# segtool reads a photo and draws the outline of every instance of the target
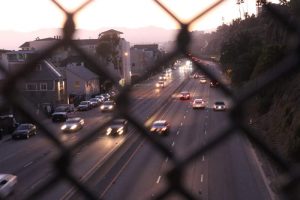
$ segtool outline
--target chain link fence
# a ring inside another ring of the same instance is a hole
[[[169,184],[166,190],[159,195],[156,199],[167,199],[170,194],[174,192],[187,199],[198,199],[188,192],[183,185],[183,174],[187,165],[199,158],[203,153],[207,152],[221,144],[234,134],[239,133],[246,135],[258,148],[272,160],[274,164],[286,174],[287,179],[281,186],[282,194],[288,199],[297,199],[297,187],[299,186],[300,170],[299,166],[294,166],[271,150],[271,148],[245,123],[244,116],[244,106],[246,101],[273,83],[281,77],[285,75],[289,75],[298,72],[299,64],[299,48],[289,54],[271,70],[265,73],[258,78],[255,83],[251,82],[240,91],[234,92],[224,84],[220,85],[222,92],[231,98],[233,105],[230,114],[230,126],[216,137],[184,159],[180,160],[160,141],[148,134],[147,128],[133,116],[129,112],[129,93],[133,89],[132,85],[126,86],[121,88],[110,73],[93,57],[77,46],[72,39],[75,32],[75,25],[74,18],[84,7],[93,1],[88,0],[72,13],[66,11],[56,0],[51,0],[65,13],[66,19],[63,29],[63,37],[54,44],[41,53],[37,55],[28,62],[15,73],[11,74],[2,65],[0,69],[7,77],[1,87],[1,94],[16,108],[26,117],[32,121],[44,132],[46,136],[55,146],[59,150],[60,154],[54,164],[56,175],[50,179],[26,198],[27,199],[39,199],[40,196],[61,180],[66,180],[88,199],[98,199],[98,197],[80,182],[70,170],[73,156],[82,146],[92,142],[99,133],[109,122],[95,128],[77,143],[67,147],[57,138],[52,129],[52,128],[43,123],[33,110],[31,103],[21,95],[21,91],[17,87],[19,81],[23,78],[24,74],[29,74],[42,59],[45,59],[57,49],[61,47],[68,46],[74,49],[84,60],[90,66],[94,66],[90,70],[101,76],[114,82],[115,86],[119,90],[119,94],[117,98],[118,112],[130,122],[137,129],[141,136],[145,138],[164,155],[171,159],[173,166],[166,176]],[[160,1],[156,0],[152,2],[157,4],[171,17],[179,24],[181,28],[176,40],[177,45],[173,52],[162,58],[153,66],[149,72],[138,79],[135,83],[148,79],[153,72],[161,70],[161,66],[163,66],[179,56],[184,57],[191,60],[195,66],[211,79],[215,79],[221,82],[217,76],[200,63],[194,61],[189,51],[189,47],[192,43],[191,34],[188,29],[195,21],[200,19],[222,3],[222,0],[218,1],[192,19],[187,23],[182,22],[164,5]],[[299,25],[291,24],[286,19],[267,6],[267,10],[276,18],[286,24],[290,31],[294,31],[299,37]]]

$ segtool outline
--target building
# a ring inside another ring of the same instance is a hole
[[[68,98],[70,103],[74,103],[76,106],[80,101],[84,100],[87,100],[93,96],[93,95],[101,93],[100,92],[100,86],[99,77],[98,75],[94,73],[86,67],[84,62],[78,57],[73,57],[68,59],[68,62],[66,66],[66,72],[67,90]]]
[[[18,87],[22,93],[22,95],[36,106],[39,106],[40,104],[47,103],[54,105],[62,103],[67,103],[66,92],[66,85],[65,78],[62,73],[51,61],[47,60],[41,60],[34,68],[30,73],[24,75],[23,79],[18,82]],[[36,52],[31,50],[23,50],[21,51],[11,51],[7,53],[4,59],[5,66],[7,67],[9,73],[14,73],[22,68],[30,58],[36,54]]]
[[[131,68],[132,74],[137,75],[141,75],[144,73],[148,72],[149,68],[154,65],[155,62],[162,56],[162,52],[159,49],[159,48],[158,44],[143,44],[139,45],[135,45],[130,49],[131,55]]]

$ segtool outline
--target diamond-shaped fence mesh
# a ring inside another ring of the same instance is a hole
[[[93,1],[87,1],[75,11],[72,13],[67,12],[57,1],[53,0],[53,3],[57,5],[66,14],[66,20],[63,30],[63,35],[62,39],[39,54],[33,57],[25,64],[13,73],[9,73],[5,70],[4,66],[0,66],[2,72],[6,77],[1,87],[1,93],[4,98],[25,117],[36,124],[56,149],[58,153],[53,165],[55,171],[55,175],[43,182],[43,184],[33,190],[25,199],[39,199],[45,193],[50,190],[61,181],[67,181],[79,193],[87,199],[99,199],[98,195],[93,192],[93,188],[87,186],[72,173],[73,156],[85,146],[92,143],[99,133],[113,119],[111,118],[97,127],[90,129],[89,133],[74,144],[66,146],[56,135],[52,127],[40,120],[39,116],[35,113],[33,105],[23,96],[18,86],[24,75],[32,72],[40,61],[47,58],[56,50],[62,47],[68,46],[78,53],[88,65],[91,71],[102,77],[113,82],[118,91],[118,95],[116,101],[117,107],[117,111],[114,116],[120,115],[125,118],[133,125],[140,137],[146,139],[161,154],[168,157],[172,163],[172,167],[166,175],[168,181],[168,185],[166,189],[158,195],[155,199],[167,199],[174,193],[186,199],[198,199],[186,189],[183,183],[183,174],[190,163],[198,159],[204,153],[211,151],[218,146],[226,141],[231,136],[238,133],[247,136],[251,141],[257,147],[272,160],[273,164],[286,174],[286,179],[280,186],[281,193],[288,199],[297,199],[297,188],[299,184],[300,172],[300,168],[292,165],[274,151],[258,136],[257,131],[252,130],[245,122],[244,117],[244,106],[247,100],[257,94],[283,76],[293,74],[298,71],[299,61],[299,54],[298,49],[288,55],[271,70],[266,72],[258,78],[255,82],[251,82],[238,91],[234,91],[227,86],[213,73],[206,67],[204,63],[197,62],[189,52],[189,47],[193,42],[188,28],[196,21],[200,19],[224,1],[218,1],[207,9],[199,14],[193,19],[186,23],[181,22],[167,7],[157,0],[152,2],[157,4],[170,16],[179,24],[181,28],[177,37],[177,45],[173,52],[162,58],[152,66],[151,70],[144,74],[131,85],[120,87],[119,84],[112,75],[93,57],[76,45],[72,39],[75,32],[75,27],[74,16],[79,12],[83,12],[86,5]],[[184,159],[180,159],[162,142],[148,133],[148,128],[132,114],[130,106],[130,96],[134,86],[152,76],[154,72],[162,70],[162,67],[178,57],[183,57],[192,61],[194,65],[208,77],[221,83],[220,88],[223,93],[230,98],[233,103],[230,112],[230,125],[217,136],[204,145],[198,148]],[[287,29],[299,35],[298,25],[292,24],[286,19],[270,7],[266,6],[268,11],[272,13],[273,17],[286,25]]]

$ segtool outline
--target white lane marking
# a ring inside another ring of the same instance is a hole
[[[168,160],[168,156],[165,161],[167,164]]]
[[[160,182],[161,176],[159,176],[156,182],[158,184]]]
[[[177,131],[177,135],[179,135],[179,131]]]
[[[205,131],[205,136],[207,133],[205,129]]]
[[[182,121],[181,123],[181,127],[183,125]]]
[[[25,168],[31,165],[33,162],[32,161],[23,166]]]
[[[175,144],[175,142],[173,140],[172,146],[176,145]]]
[[[201,174],[201,182],[203,182],[203,174]]]
[[[205,161],[205,158],[203,154],[202,161]]]
[[[184,116],[184,120],[186,117],[187,116]]]

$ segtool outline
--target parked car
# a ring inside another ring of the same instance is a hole
[[[100,105],[101,104],[101,100],[98,98],[93,98],[89,99],[89,101],[90,102],[92,107],[96,107]]]
[[[115,108],[115,102],[113,101],[107,101],[103,102],[103,103],[100,108],[102,112],[109,111],[113,111]]]
[[[102,98],[104,102],[105,101],[109,101],[111,96],[109,95],[111,94],[105,93],[102,94],[94,96],[97,98]]]
[[[190,93],[186,91],[182,91],[184,92],[180,92],[179,99],[182,100],[189,100],[190,98]]]
[[[61,126],[61,130],[64,132],[74,132],[79,130],[83,128],[84,124],[84,119],[83,119],[79,117],[75,117],[73,118],[68,118],[65,123]]]
[[[226,109],[225,103],[222,101],[216,101],[214,104],[214,105],[213,109],[217,111],[222,111]]]
[[[19,123],[18,124],[14,116],[15,115],[10,114],[8,115],[1,115],[0,118],[0,137],[5,134],[10,134],[18,127]]]
[[[14,190],[17,183],[17,176],[10,174],[0,174],[0,199],[4,199],[8,197]]]
[[[128,123],[126,119],[114,119],[111,123],[106,130],[106,135],[111,136],[119,136],[127,133],[128,129]]]
[[[205,107],[205,103],[203,99],[194,99],[193,104],[192,105],[193,109],[204,109]]]
[[[64,104],[66,105],[61,105],[57,106],[54,110],[54,112],[74,112],[74,105],[72,104]]]
[[[169,123],[165,120],[156,120],[158,121],[154,121],[151,127],[150,131],[153,133],[155,133],[161,135],[167,135],[169,133],[170,127]]]
[[[23,123],[25,124],[20,124],[12,134],[12,139],[21,139],[21,138],[25,139],[29,139],[29,137],[37,134],[37,129],[35,125],[28,123]]]
[[[64,122],[66,121],[68,117],[67,112],[56,112],[52,113],[52,121],[55,122]]]
[[[77,106],[77,110],[80,111],[86,111],[91,109],[92,107],[91,102],[89,101],[81,101],[79,105]]]

